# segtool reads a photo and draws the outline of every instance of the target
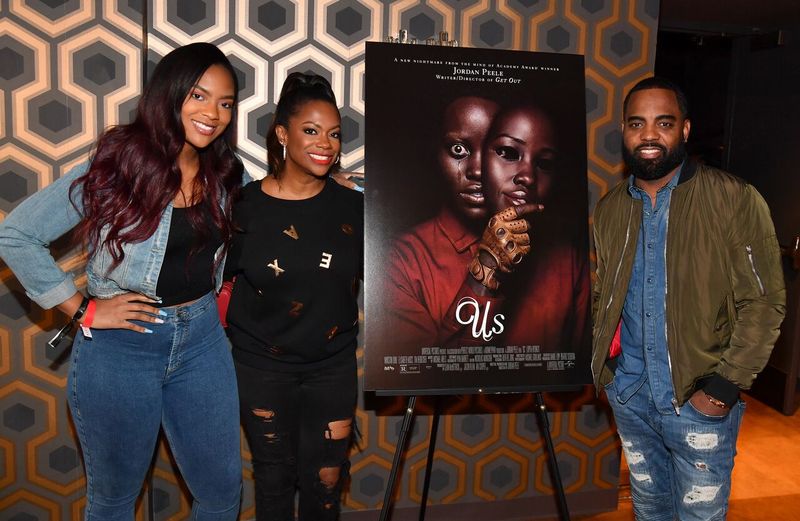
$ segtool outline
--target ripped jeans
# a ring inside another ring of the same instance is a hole
[[[353,355],[321,369],[295,372],[269,371],[235,362],[240,396],[240,414],[252,456],[255,490],[256,520],[261,521],[294,521],[295,491],[299,494],[298,521],[333,521],[338,519],[342,489],[348,475],[349,465],[348,458],[357,393],[357,374],[356,361]]]
[[[687,401],[680,409],[680,413],[661,414],[657,411],[647,382],[624,404],[617,400],[614,381],[605,387],[614,415],[629,470],[634,511],[637,521],[723,521],[726,517],[738,432],[746,404],[740,400],[726,416],[716,417],[700,413]]]

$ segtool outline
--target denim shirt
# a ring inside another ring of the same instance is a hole
[[[46,310],[68,300],[77,290],[73,278],[59,267],[49,250],[49,245],[77,225],[82,217],[81,187],[77,187],[72,194],[75,205],[70,201],[70,187],[73,181],[86,172],[89,166],[88,162],[77,166],[48,186],[29,197],[10,213],[0,225],[0,255],[24,287],[29,298]],[[100,299],[107,299],[126,292],[139,293],[151,298],[157,298],[156,289],[169,235],[173,206],[171,202],[165,209],[154,234],[141,242],[123,244],[124,258],[120,264],[108,272],[113,260],[106,247],[97,248],[87,261],[86,270],[89,294]],[[216,289],[220,289],[224,264],[224,258],[215,272]],[[103,230],[100,238],[101,244],[107,232]],[[244,172],[244,181],[250,181],[249,175]],[[222,246],[215,255],[222,253]]]
[[[680,174],[680,168],[671,181],[657,192],[655,207],[646,192],[633,184],[633,177],[630,178],[629,191],[632,197],[643,201],[642,222],[639,233],[634,263],[622,315],[621,340],[622,350],[615,375],[615,386],[618,400],[625,404],[647,381],[658,412],[665,414],[674,412],[674,394],[667,343],[666,320],[666,295],[667,291],[666,254],[669,207],[672,191],[677,186]]]

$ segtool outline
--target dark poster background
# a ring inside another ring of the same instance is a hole
[[[549,390],[590,382],[588,366],[590,347],[587,188],[584,63],[583,56],[414,45],[368,43],[366,53],[365,100],[367,113],[366,132],[367,211],[365,297],[365,389],[386,393],[411,394]],[[508,165],[513,169],[535,155],[533,179],[517,198],[545,204],[542,212],[530,216],[532,250],[501,283],[500,292],[490,299],[456,289],[467,283],[467,267],[481,233],[493,212],[513,204],[507,198],[493,204],[487,178],[502,179]],[[451,137],[455,120],[466,120],[469,104],[453,105],[466,99],[492,109],[482,145],[471,146]],[[471,178],[468,207],[486,206],[485,216],[469,219],[458,212],[459,197],[447,183],[441,158],[463,157],[458,175]],[[554,153],[538,155],[521,142],[554,143]],[[480,174],[466,172],[469,156],[480,153]],[[476,203],[475,186],[487,196],[482,204]],[[515,133],[526,126],[533,132],[523,139]],[[537,198],[543,185],[548,195]]]

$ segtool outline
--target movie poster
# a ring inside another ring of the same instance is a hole
[[[590,382],[589,363],[591,344],[584,66],[583,56],[389,43],[369,43],[366,52],[366,142],[365,351],[365,388],[384,394],[442,394],[555,390]]]

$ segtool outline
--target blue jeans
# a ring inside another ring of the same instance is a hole
[[[634,512],[637,520],[648,521],[698,520],[709,521],[720,521],[726,518],[737,436],[745,406],[744,401],[739,401],[726,416],[709,416],[699,412],[687,401],[680,409],[680,413],[661,414],[656,410],[647,381],[625,404],[617,399],[614,381],[605,387],[612,408],[629,469]]]
[[[144,324],[155,332],[144,334],[122,329],[92,329],[92,340],[78,332],[73,346],[68,386],[68,400],[82,449],[87,480],[87,502],[85,517],[87,521],[133,521],[134,507],[152,458],[159,431],[162,426],[182,476],[194,498],[191,519],[201,521],[234,521],[238,517],[241,489],[241,462],[237,387],[228,341],[220,325],[213,293],[188,305],[165,308],[164,324]]]

